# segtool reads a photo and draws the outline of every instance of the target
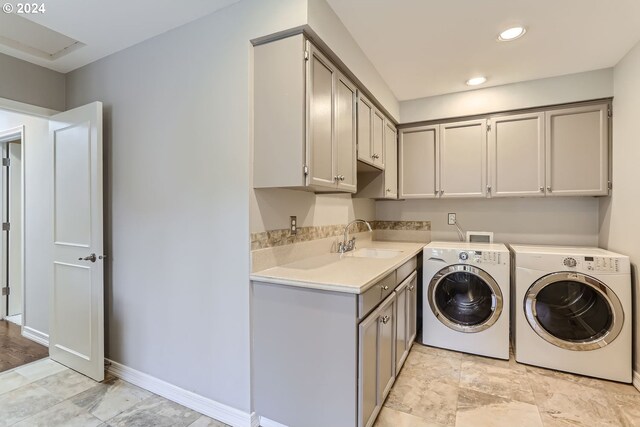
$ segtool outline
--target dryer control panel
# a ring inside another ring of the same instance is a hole
[[[588,271],[601,272],[609,272],[614,273],[620,271],[619,259],[611,257],[585,256],[581,257],[567,257],[562,260],[563,267],[576,268]]]
[[[478,264],[495,264],[493,265],[501,264],[501,258],[503,254],[499,252],[489,251],[461,251],[459,254],[459,261],[463,263]]]

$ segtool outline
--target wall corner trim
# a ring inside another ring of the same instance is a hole
[[[260,424],[258,424],[262,427],[288,427],[285,425],[277,422],[264,417],[259,417]]]
[[[109,363],[106,368],[107,372],[123,380],[189,408],[217,420],[235,427],[258,427],[259,417],[254,413],[250,414],[229,406],[181,388],[157,378],[111,360],[105,359]]]
[[[637,371],[633,371],[633,379],[632,383],[635,388],[639,391],[640,391],[640,373]]]
[[[49,335],[34,329],[27,326],[23,326],[21,334],[24,337],[40,344],[46,347],[49,347]]]

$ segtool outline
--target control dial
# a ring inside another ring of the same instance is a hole
[[[577,263],[576,259],[571,257],[568,257],[563,260],[563,264],[567,267],[574,268],[572,267],[576,267]]]
[[[467,252],[461,252],[460,251],[459,258],[461,261],[465,261],[468,260],[469,256]]]

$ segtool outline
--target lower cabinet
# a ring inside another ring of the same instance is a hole
[[[399,372],[407,357],[412,344],[415,338],[416,332],[417,291],[417,273],[415,271],[399,285],[395,291],[396,295],[396,314],[395,318],[396,334],[395,347],[396,359],[395,363],[396,367],[396,373]]]
[[[359,416],[358,423],[359,427],[369,427],[373,424],[395,379],[396,360],[395,356],[396,294],[392,293],[379,307],[359,324],[359,380],[358,384],[359,408]]]

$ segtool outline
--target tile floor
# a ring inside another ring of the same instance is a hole
[[[640,426],[640,394],[633,386],[557,372],[518,364],[513,360],[503,361],[427,347],[415,343],[374,427],[454,427],[604,426]],[[113,377],[109,377],[102,383],[97,383],[49,359],[45,359],[0,374],[0,426],[83,426],[225,427],[222,423]]]
[[[374,427],[537,427],[587,426],[591,427],[626,426],[640,426],[640,394],[633,386],[517,364],[514,359],[504,361],[428,347],[415,343],[413,348],[385,403]]]
[[[60,426],[71,427],[112,426],[195,427],[222,427],[226,425],[114,377],[108,377],[103,383],[98,383],[49,359],[44,359],[0,374],[0,426],[33,427],[41,426],[46,427]]]

